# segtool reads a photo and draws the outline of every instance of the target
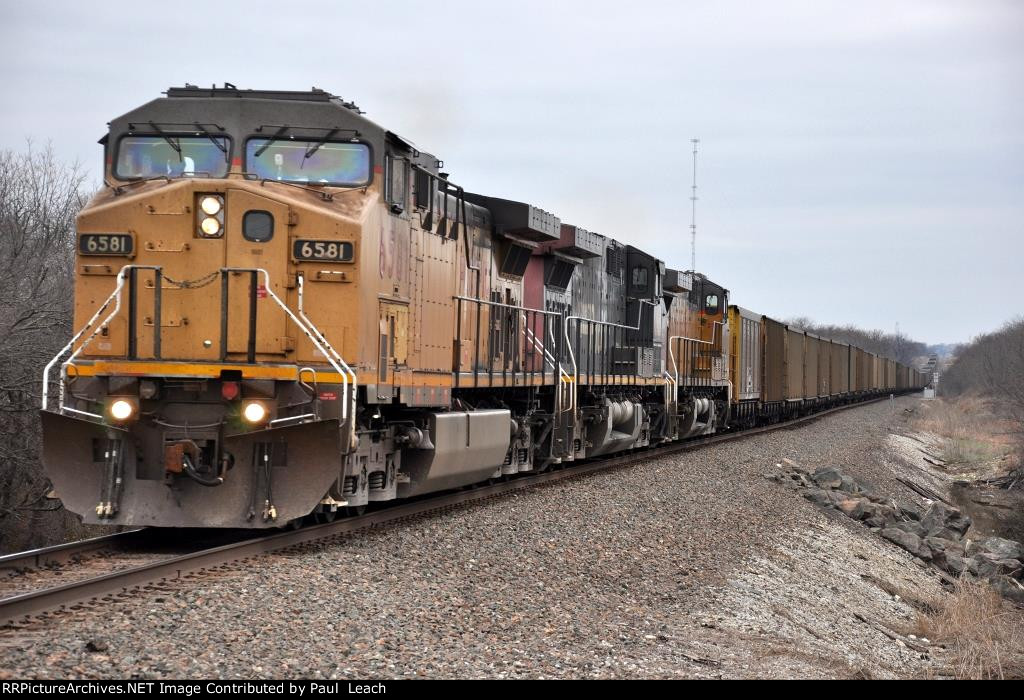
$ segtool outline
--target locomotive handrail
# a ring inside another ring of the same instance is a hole
[[[286,314],[324,356],[327,361],[342,378],[343,392],[342,415],[343,421],[347,421],[349,417],[348,405],[349,399],[349,377],[354,382],[355,375],[349,367],[310,320],[301,320],[271,289],[271,279],[269,274],[264,268],[221,268],[219,272],[246,272],[262,274],[264,281],[264,291]],[[354,414],[349,426],[350,438],[350,447],[354,447]],[[355,396],[355,386],[350,395]]]
[[[561,312],[551,311],[514,305],[471,297],[456,295],[452,298],[461,302],[468,302],[495,307],[509,309],[521,312],[525,315],[527,313],[539,314],[545,317],[561,317]],[[457,335],[461,335],[461,314],[460,312],[456,328]],[[564,376],[568,376],[562,368],[559,361],[557,368]]]
[[[525,312],[530,312],[548,316],[561,317],[561,312],[538,309],[508,304],[501,302],[492,301],[470,297],[457,295],[452,298],[459,300],[510,309]]]
[[[564,370],[559,360],[547,350],[543,343],[538,340],[532,329],[526,327],[525,318],[526,314],[523,312],[524,326],[523,333],[532,343],[534,347],[540,349],[542,353],[542,362],[547,361],[551,364],[552,368],[558,370],[559,376],[556,382],[556,408],[560,414],[564,401],[565,386],[569,377],[568,373]],[[547,329],[547,324],[551,319],[549,317],[545,319],[545,335],[549,337],[551,335]],[[542,363],[542,382],[546,378],[544,372]]]
[[[159,272],[163,269],[159,266],[137,265],[124,265],[118,273],[115,288],[84,326],[71,339],[44,367],[42,380],[41,405],[42,410],[48,410],[49,390],[49,375],[53,367],[61,357],[73,348],[75,344],[95,323],[112,302],[116,303],[114,309],[96,328],[93,332],[70,356],[61,366],[62,380],[66,372],[66,368],[120,311],[121,305],[121,295],[125,282],[125,273],[130,270],[147,269]],[[100,415],[74,409],[66,409],[64,405],[64,396],[65,392],[64,381],[60,382],[59,391],[58,412],[66,410],[102,419]]]
[[[117,299],[114,314],[119,310],[120,302],[120,291],[124,283],[123,268],[118,274],[114,291],[107,298],[82,329],[75,333],[69,342],[45,365],[42,375],[41,406],[42,410],[48,410],[49,387],[49,374],[52,368],[63,355],[69,351],[83,334],[88,331],[113,300]]]
[[[560,360],[553,355],[536,336],[525,320],[527,314],[540,314],[545,320],[545,335],[553,338],[553,334],[548,331],[548,323],[554,318],[562,318],[562,312],[532,308],[460,295],[454,295],[453,298],[459,302],[458,315],[456,326],[457,339],[461,339],[461,302],[477,303],[478,308],[483,305],[517,311],[524,319],[522,334],[533,347],[539,349],[542,353],[542,376],[546,372],[544,358],[550,362],[553,369],[557,369],[559,374],[557,382],[557,402],[561,408],[563,385],[570,377],[561,364]],[[461,370],[461,362],[456,373],[456,381]],[[474,357],[474,373],[478,358]],[[479,341],[479,327],[477,333]]]
[[[678,386],[678,381],[667,370],[663,370],[662,375],[667,382],[672,385],[670,397],[674,400],[676,396],[676,392],[675,390]],[[666,389],[669,390],[668,384],[666,384]]]
[[[343,391],[342,419],[347,421],[349,413],[349,380],[351,384],[352,419],[349,426],[350,447],[355,447],[355,405],[358,383],[356,374],[329,342],[324,335],[318,328],[306,315],[304,311],[304,275],[298,274],[297,281],[298,313],[302,320],[307,323],[310,329],[329,350],[334,354],[334,358],[348,374],[339,371],[342,377]],[[317,340],[312,339],[315,345]]]
[[[669,357],[672,362],[677,387],[679,383],[679,371],[673,348],[673,341],[681,340],[685,341],[714,346],[716,334],[720,329],[724,329],[724,322],[718,321],[714,321],[712,329],[712,340],[709,341],[697,338],[693,338],[678,335],[669,337],[668,342]],[[721,337],[721,332],[718,337]]]
[[[570,316],[566,317],[564,325],[564,336],[569,353],[573,368],[572,381],[576,381],[578,373],[578,368],[576,359],[569,336],[569,320],[586,321],[592,324],[626,330],[639,331],[642,318],[642,309],[644,304],[656,307],[657,303],[644,299],[640,299],[638,307],[638,318],[636,326],[630,326],[592,319],[581,316]],[[577,393],[575,390],[571,392],[572,399],[570,408],[575,411],[577,407]]]
[[[678,402],[678,383],[668,371],[663,369],[662,376],[666,381],[663,393],[664,397],[666,413],[670,416],[669,410]]]
[[[42,410],[49,410],[49,376],[54,365],[91,329],[95,326],[93,331],[60,367],[63,380],[67,368],[121,310],[121,295],[125,285],[127,272],[142,269],[153,270],[159,274],[162,270],[161,266],[141,265],[125,265],[118,273],[114,289],[88,321],[54,357],[44,367],[42,378],[41,405]],[[355,373],[302,311],[302,292],[301,275],[299,281],[300,319],[271,289],[269,272],[262,268],[221,268],[219,273],[234,272],[247,272],[262,274],[265,284],[265,291],[311,341],[342,378],[343,389],[342,420],[347,420],[349,416],[349,397],[355,398],[357,386]],[[102,415],[64,406],[65,386],[62,380],[59,387],[58,412],[68,411],[102,420]],[[113,301],[113,309],[99,324],[95,323],[110,306]],[[350,440],[354,440],[354,421],[350,421]],[[157,339],[154,346],[159,347]]]
[[[543,359],[547,361],[553,369],[557,369],[563,377],[569,377],[568,373],[565,372],[560,363],[537,337],[533,330],[524,326],[523,333],[525,337],[529,340],[533,347],[541,351]],[[526,314],[522,313],[524,319]]]
[[[511,309],[526,312],[532,312],[548,316],[561,316],[561,312],[538,309],[509,304],[459,295],[455,295],[453,298],[458,300]]]

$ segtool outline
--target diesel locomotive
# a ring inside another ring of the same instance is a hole
[[[366,118],[356,105],[319,89],[297,92],[244,90],[228,85],[206,89],[186,84],[113,120],[104,138],[104,186],[78,215],[73,337],[44,370],[42,396],[45,468],[65,506],[88,522],[135,526],[265,528],[361,511],[368,503],[413,497],[604,455],[779,420],[841,403],[921,387],[924,375],[886,358],[811,334],[729,303],[729,290],[695,271],[680,271],[629,243],[567,223],[536,205],[469,191],[451,179],[438,158]]]

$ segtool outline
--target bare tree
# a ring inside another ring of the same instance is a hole
[[[968,345],[959,350],[954,361],[942,377],[940,389],[944,395],[951,396],[974,394],[985,396],[995,399],[998,406],[1020,424],[1024,423],[1024,318],[1017,318],[1008,322],[998,331],[977,337]]]
[[[972,395],[991,399],[991,404],[999,416],[1007,420],[1016,434],[1018,467],[1007,476],[1009,486],[1022,483],[1024,476],[1024,317],[1019,317],[1008,322],[998,331],[977,337],[969,344],[959,349],[953,362],[943,374],[938,388],[943,395],[949,397]]]
[[[30,143],[25,152],[0,151],[0,550],[37,544],[46,537],[60,537],[68,516],[46,516],[43,512],[53,507],[44,499],[49,486],[40,466],[39,398],[41,369],[68,339],[71,330],[73,261],[76,215],[85,202],[85,175],[78,165],[61,163],[50,148],[35,151]]]

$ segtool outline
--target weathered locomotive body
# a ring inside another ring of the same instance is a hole
[[[630,245],[567,223],[528,203],[466,192],[441,172],[439,160],[365,118],[356,107],[322,91],[276,92],[186,86],[113,120],[104,144],[106,186],[79,215],[74,338],[46,369],[42,413],[46,467],[64,504],[90,522],[162,526],[267,527],[392,500],[749,424],[877,393],[921,386],[920,375],[880,358],[797,331],[742,309],[729,314],[728,291],[695,272],[680,272]]]

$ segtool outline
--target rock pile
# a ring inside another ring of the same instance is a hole
[[[855,520],[860,521],[886,539],[918,558],[932,564],[954,576],[971,576],[986,579],[1008,598],[1024,604],[1024,587],[1021,583],[1024,558],[1024,545],[1017,541],[994,537],[976,541],[967,537],[972,520],[956,508],[940,501],[932,501],[924,512],[912,507],[898,505],[894,500],[873,492],[860,484],[851,476],[831,467],[822,467],[811,473],[790,462],[790,471],[784,477],[801,490],[803,497],[822,507],[834,509]]]

